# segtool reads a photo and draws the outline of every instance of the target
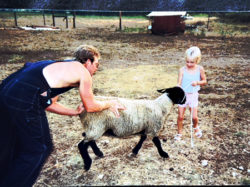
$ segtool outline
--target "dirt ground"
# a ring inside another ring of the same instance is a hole
[[[187,48],[193,45],[199,46],[202,52],[202,58],[201,65],[205,68],[208,81],[207,85],[203,86],[200,92],[199,115],[199,124],[204,133],[201,139],[194,138],[194,147],[191,146],[190,121],[190,114],[186,112],[183,141],[176,143],[173,139],[177,131],[176,121],[177,117],[177,106],[174,106],[173,110],[167,119],[163,119],[163,127],[160,133],[160,137],[163,148],[170,155],[170,159],[164,159],[160,157],[150,137],[144,143],[137,157],[131,157],[131,150],[139,140],[139,136],[132,136],[121,139],[110,137],[102,137],[96,142],[104,154],[104,158],[98,159],[89,148],[89,152],[93,160],[91,169],[87,172],[83,169],[83,162],[77,148],[77,144],[83,139],[81,135],[84,130],[78,117],[61,116],[47,112],[55,149],[45,164],[34,187],[43,186],[129,185],[237,185],[250,183],[250,173],[249,104],[250,36],[230,37],[212,36],[204,37],[186,34],[171,36],[158,36],[147,33],[129,33],[115,31],[114,27],[99,26],[91,27],[72,29],[63,29],[59,31],[27,31],[15,29],[0,29],[0,51],[1,55],[0,64],[0,81],[19,68],[27,61],[33,62],[46,59],[63,59],[70,58],[74,49],[81,44],[90,44],[96,46],[100,51],[102,56],[100,69],[94,76],[93,88],[95,95],[123,97],[141,99],[154,99],[160,95],[156,90],[176,85],[177,81],[178,69],[185,64],[184,53]],[[59,102],[69,107],[76,108],[80,101],[77,88],[61,95]]]

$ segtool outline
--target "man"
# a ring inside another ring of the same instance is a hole
[[[112,111],[116,117],[119,117],[119,110],[125,109],[121,104],[116,101],[99,101],[95,100],[92,90],[92,77],[97,70],[99,65],[100,53],[95,47],[86,45],[81,45],[76,50],[74,54],[75,60],[61,61],[41,61],[33,63],[26,63],[23,68],[12,74],[4,80],[0,86],[0,117],[1,121],[0,128],[0,147],[1,151],[0,156],[0,186],[32,186],[35,182],[43,165],[53,149],[52,141],[50,136],[49,127],[46,115],[45,110],[59,114],[72,116],[77,115],[86,110],[86,112],[96,112],[108,109]],[[58,95],[67,91],[74,87],[78,87],[82,103],[75,109],[67,108],[57,102]]]

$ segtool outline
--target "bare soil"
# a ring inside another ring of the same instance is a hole
[[[47,113],[54,144],[54,151],[45,164],[37,181],[34,186],[45,186],[128,185],[237,185],[250,183],[250,171],[249,160],[250,156],[249,121],[249,104],[250,36],[232,37],[210,36],[204,37],[186,34],[171,36],[158,36],[147,33],[129,33],[116,31],[115,27],[106,27],[96,22],[95,26],[73,29],[63,29],[59,31],[28,31],[11,28],[0,30],[0,51],[1,55],[0,64],[0,81],[22,66],[27,61],[33,62],[46,59],[62,59],[71,58],[73,50],[81,44],[90,44],[96,46],[102,54],[101,67],[94,77],[93,88],[95,95],[106,96],[114,96],[141,99],[153,99],[159,96],[156,90],[176,85],[177,81],[178,69],[185,64],[184,57],[185,50],[193,45],[199,46],[202,52],[202,58],[201,65],[205,68],[208,81],[207,85],[202,87],[200,92],[199,115],[199,124],[204,133],[201,139],[194,138],[194,148],[190,142],[190,116],[187,110],[184,124],[184,132],[183,141],[177,143],[173,139],[177,131],[176,121],[177,117],[177,105],[167,119],[163,119],[163,127],[160,133],[160,137],[163,148],[170,155],[170,159],[164,159],[160,157],[150,137],[144,143],[137,157],[131,157],[131,150],[139,140],[139,136],[132,136],[121,139],[110,137],[102,137],[96,142],[104,154],[104,158],[98,159],[89,148],[93,163],[91,168],[87,173],[83,167],[83,162],[77,148],[77,144],[83,139],[81,135],[84,130],[78,118]],[[79,91],[75,89],[61,95],[59,102],[69,107],[76,108],[80,102]],[[207,165],[201,164],[207,161]]]

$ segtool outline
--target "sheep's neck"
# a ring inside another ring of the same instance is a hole
[[[169,97],[165,94],[162,95],[155,99],[155,102],[159,105],[162,110],[162,111],[164,114],[169,113],[169,112],[171,109],[173,105],[173,103]]]

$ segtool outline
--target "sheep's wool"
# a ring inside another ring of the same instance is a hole
[[[135,100],[122,98],[106,97],[100,97],[103,99],[108,100],[112,100],[116,99],[122,104],[126,107],[126,110],[120,110],[120,117],[116,118],[114,114],[109,110],[105,110],[100,112],[90,113],[84,113],[79,116],[84,127],[86,136],[85,137],[86,140],[95,140],[102,136],[108,129],[112,129],[113,133],[117,136],[121,137],[131,135],[145,130],[145,133],[155,137],[161,128],[162,124],[162,118],[171,111],[173,104],[166,93],[154,100]]]

